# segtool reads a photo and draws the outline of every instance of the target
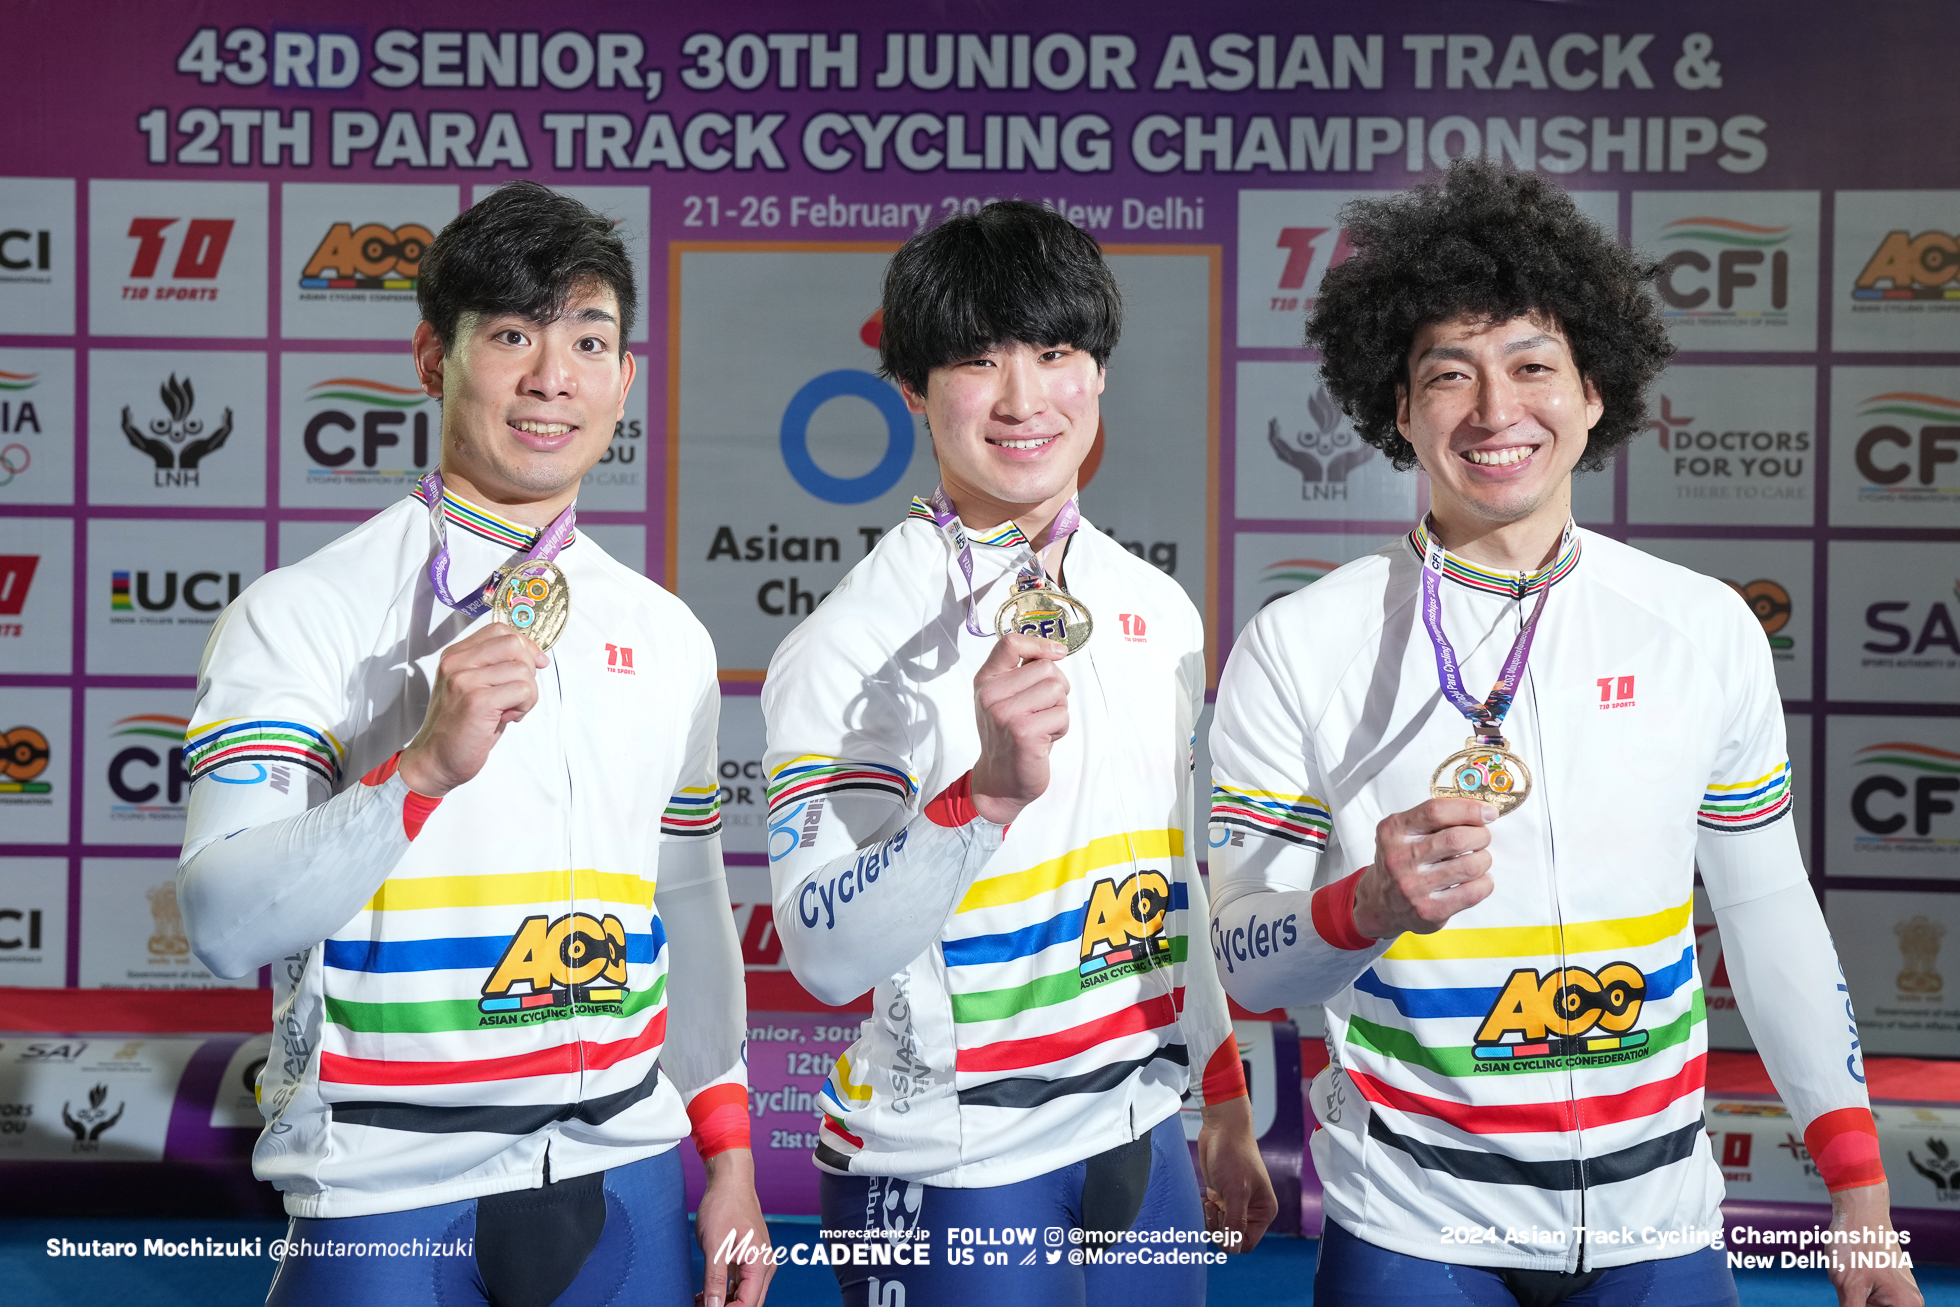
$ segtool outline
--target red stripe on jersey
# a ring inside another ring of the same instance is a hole
[[[1827,1112],[1814,1119],[1804,1130],[1805,1144],[1829,1191],[1868,1186],[1886,1182],[1874,1122],[1869,1108],[1848,1107]]]
[[[431,797],[410,790],[404,800],[402,816],[405,835],[411,841],[416,839],[429,817],[442,802],[441,797]],[[378,787],[397,774],[402,751],[398,751],[363,777],[361,783],[373,787]]]
[[[971,785],[971,771],[963,774],[926,805],[924,812],[934,824],[949,828],[959,828],[968,824],[979,814],[972,800]]]
[[[1311,916],[1316,932],[1329,945],[1347,951],[1359,951],[1373,947],[1378,941],[1360,933],[1354,926],[1354,897],[1358,881],[1366,867],[1315,892],[1311,900]]]
[[[1103,1017],[1055,1033],[1022,1040],[1002,1041],[958,1052],[955,1063],[957,1072],[975,1072],[1013,1070],[1063,1060],[1115,1039],[1174,1024],[1177,1019],[1177,1005],[1183,997],[1181,988],[1175,996],[1159,995]]]
[[[1498,1105],[1480,1107],[1398,1089],[1350,1066],[1347,1073],[1370,1102],[1413,1114],[1431,1116],[1472,1134],[1571,1132],[1582,1123],[1589,1128],[1628,1121],[1656,1114],[1684,1096],[1702,1091],[1705,1082],[1706,1054],[1691,1058],[1674,1076],[1617,1094],[1548,1102]]]
[[[608,1068],[644,1052],[659,1048],[664,1041],[667,1010],[663,1007],[639,1034],[627,1039],[603,1043],[584,1041],[512,1056],[466,1061],[418,1062],[358,1058],[322,1051],[320,1080],[338,1083],[381,1085],[428,1085],[487,1082]]]
[[[1207,1062],[1201,1082],[1201,1096],[1206,1107],[1248,1095],[1243,1066],[1238,1050],[1236,1036],[1229,1032]]]
[[[686,1105],[698,1154],[703,1160],[733,1148],[749,1148],[751,1142],[748,1107],[748,1093],[745,1085],[724,1083],[706,1088],[695,1095]]]

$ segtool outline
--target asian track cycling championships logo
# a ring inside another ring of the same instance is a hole
[[[407,223],[395,228],[371,222],[356,228],[344,221],[332,224],[300,273],[299,284],[302,291],[388,291],[413,293],[417,286],[420,261],[435,235],[421,224]]]
[[[545,915],[527,916],[514,934],[481,990],[479,1025],[504,1025],[569,1017],[576,1012],[619,1013],[627,994],[627,936],[622,922],[611,913],[601,918],[574,912],[552,921]]]
[[[1851,814],[1861,832],[1855,840],[1860,851],[1960,853],[1960,824],[1953,820],[1956,793],[1960,793],[1960,753],[1913,742],[1897,741],[1874,744],[1857,751],[1854,766],[1886,769],[1867,776],[1855,786],[1850,797]]]
[[[1859,418],[1874,421],[1856,440],[1852,458],[1862,481],[1857,492],[1862,502],[1948,502],[1960,500],[1960,400],[1923,392],[1898,391],[1881,393],[1867,398],[1860,407]]]
[[[1605,1065],[1642,1058],[1648,1054],[1648,1032],[1635,1029],[1646,997],[1647,977],[1632,963],[1614,962],[1594,971],[1581,967],[1556,968],[1542,975],[1532,968],[1514,969],[1476,1034],[1473,1050],[1477,1072],[1528,1070]]]
[[[1960,238],[1934,229],[1914,235],[1906,230],[1896,228],[1885,235],[1852,286],[1851,297],[1854,301],[1960,301]]]
[[[1715,216],[1696,216],[1670,222],[1659,232],[1659,240],[1682,244],[1662,259],[1657,287],[1665,305],[1664,316],[1703,320],[1730,319],[1740,325],[1783,325],[1789,302],[1789,253],[1779,247],[1790,239],[1790,225],[1763,225]]]

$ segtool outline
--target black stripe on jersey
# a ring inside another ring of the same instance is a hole
[[[1762,820],[1743,826],[1714,823],[1698,819],[1698,824],[1701,828],[1710,830],[1719,834],[1740,833],[1752,831],[1773,825],[1793,813],[1793,804],[1785,803],[1776,813]]]
[[[1546,1190],[1569,1191],[1629,1180],[1690,1156],[1706,1126],[1703,1118],[1669,1133],[1597,1158],[1533,1162],[1480,1151],[1437,1147],[1394,1133],[1377,1114],[1371,1114],[1368,1133],[1373,1140],[1407,1153],[1423,1168],[1443,1172],[1461,1180],[1492,1184],[1522,1185]]]
[[[331,1105],[332,1119],[337,1123],[420,1133],[459,1133],[476,1132],[513,1135],[530,1135],[550,1123],[575,1120],[598,1126],[652,1095],[658,1083],[658,1066],[653,1067],[638,1085],[602,1097],[572,1104],[450,1107],[383,1101],[336,1102]]]
[[[1326,836],[1309,837],[1272,824],[1237,815],[1218,815],[1214,813],[1209,818],[1209,824],[1240,828],[1262,837],[1275,839],[1318,850],[1323,849],[1326,841]]]
[[[818,1164],[840,1172],[848,1173],[851,1169],[851,1159],[820,1140],[814,1151],[814,1157]]]
[[[1032,1108],[1059,1097],[1076,1094],[1103,1092],[1115,1087],[1152,1061],[1164,1060],[1188,1067],[1188,1054],[1184,1045],[1171,1044],[1146,1057],[1118,1062],[1078,1075],[1055,1080],[1032,1078],[1003,1079],[960,1091],[957,1099],[962,1107]]]

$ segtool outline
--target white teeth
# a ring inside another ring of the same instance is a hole
[[[1473,463],[1486,466],[1503,466],[1520,462],[1529,457],[1533,451],[1528,447],[1512,447],[1498,450],[1475,450],[1467,451],[1465,456]]]
[[[1047,437],[1025,440],[1002,440],[994,442],[1001,447],[1009,449],[1023,450],[1040,448],[1051,441],[1054,437]]]
[[[517,429],[528,433],[549,436],[555,436],[569,433],[573,428],[568,424],[543,422],[530,420],[513,421],[511,425]]]

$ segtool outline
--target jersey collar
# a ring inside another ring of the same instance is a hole
[[[1576,567],[1580,554],[1580,538],[1577,530],[1571,530],[1558,556],[1546,566],[1531,574],[1500,572],[1466,561],[1447,551],[1443,551],[1443,574],[1446,579],[1465,587],[1510,598],[1523,598],[1563,579]],[[1406,537],[1419,563],[1426,556],[1429,542],[1426,518]]]
[[[1009,521],[985,533],[967,529],[967,538],[973,544],[1001,548],[1012,548],[1031,544],[1015,522]],[[933,523],[934,519],[930,505],[925,498],[914,496],[907,514],[908,518],[919,518]]]
[[[442,513],[447,524],[495,544],[514,550],[528,550],[536,541],[542,531],[503,518],[461,497],[445,487],[442,496]],[[576,541],[576,534],[566,547]]]

